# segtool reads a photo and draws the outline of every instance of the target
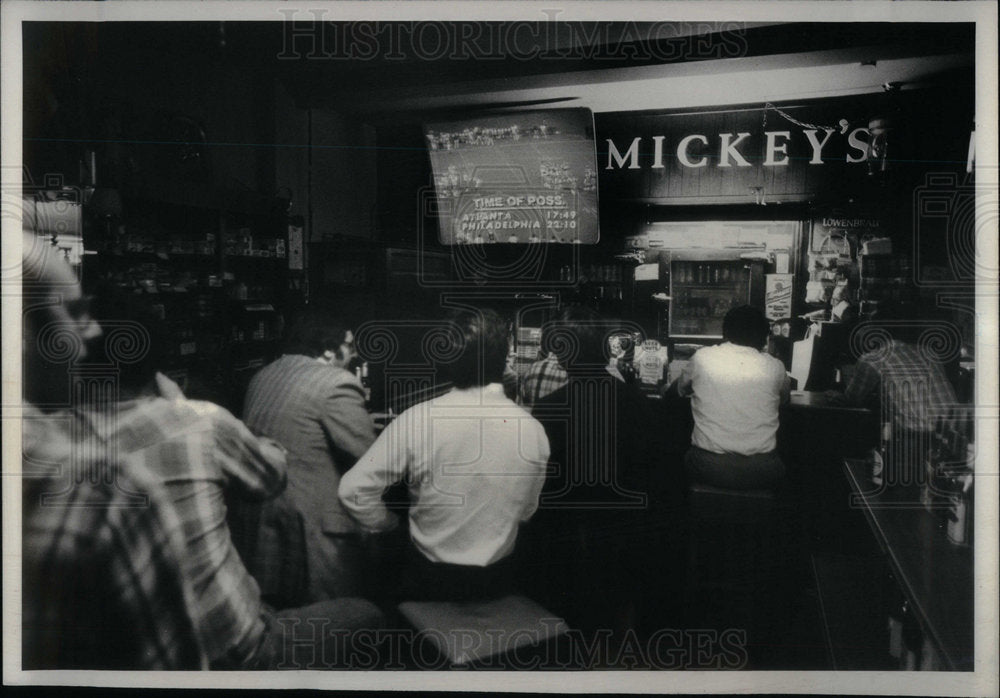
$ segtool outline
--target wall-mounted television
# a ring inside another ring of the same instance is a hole
[[[429,151],[438,207],[439,239],[442,244],[537,243],[595,244],[599,239],[597,162],[592,112],[586,107],[512,112],[444,122],[428,123],[424,126],[425,141]]]

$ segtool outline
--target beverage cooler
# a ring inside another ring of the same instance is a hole
[[[740,250],[686,250],[671,252],[668,275],[670,302],[668,312],[668,331],[671,339],[692,340],[721,340],[724,315],[731,309],[743,305],[749,305],[763,309],[765,277],[769,262],[764,253],[747,252]]]

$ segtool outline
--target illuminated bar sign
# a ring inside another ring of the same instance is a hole
[[[858,184],[868,180],[868,122],[881,105],[854,98],[819,102],[809,105],[770,107],[691,113],[622,113],[597,115],[597,141],[601,197],[662,203],[770,203],[806,200],[849,183]]]
[[[686,135],[679,140],[675,152],[676,161],[681,167],[694,168],[707,167],[713,160],[716,167],[754,167],[740,148],[752,148],[754,144],[750,132],[714,134],[711,141],[708,136],[701,134]],[[789,145],[793,132],[789,130],[779,131],[765,131],[763,135],[765,143],[762,166],[769,167],[790,165]],[[639,153],[642,137],[636,136],[623,154],[611,138],[607,139],[607,169],[623,168],[639,169]],[[868,129],[859,127],[845,133],[849,149],[845,156],[838,153],[848,163],[864,162],[867,158],[867,145]],[[837,135],[836,131],[826,130],[821,134],[817,129],[804,129],[800,131],[812,150],[808,165],[824,165],[823,151],[833,136]],[[651,136],[653,154],[651,163],[647,162],[647,166],[656,169],[664,169],[664,142],[666,135]]]

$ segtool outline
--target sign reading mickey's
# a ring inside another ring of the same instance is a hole
[[[595,119],[601,201],[618,200],[666,204],[703,203],[765,204],[798,201],[842,200],[872,182],[867,164],[870,134],[868,127],[872,115],[884,106],[879,102],[864,96],[790,105],[684,112],[596,113]]]
[[[760,161],[765,167],[788,166],[791,162],[789,146],[793,138],[804,139],[809,148],[808,165],[824,165],[824,152],[831,140],[841,135],[834,130],[800,129],[767,131],[756,135],[747,131],[712,134],[694,133],[681,136],[676,140],[676,144],[668,143],[666,135],[653,135],[648,140],[640,136],[635,136],[627,146],[619,147],[612,138],[606,138],[607,150],[606,169],[626,168],[640,169],[640,152],[652,153],[652,157],[644,159],[646,166],[653,169],[665,169],[664,156],[665,150],[674,157],[679,165],[687,168],[718,167],[753,167],[751,159]],[[867,160],[868,128],[859,127],[845,133],[846,148],[839,148],[834,158],[850,163],[859,163]],[[832,159],[827,151],[826,160]]]

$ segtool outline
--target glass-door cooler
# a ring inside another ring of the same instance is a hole
[[[745,304],[756,305],[755,285],[763,285],[763,266],[738,257],[701,258],[697,255],[673,255],[670,264],[670,282],[669,335],[676,339],[721,339],[724,315],[731,309]]]

